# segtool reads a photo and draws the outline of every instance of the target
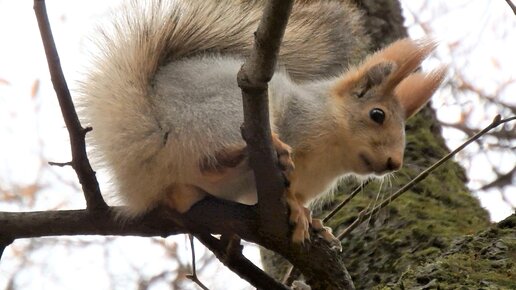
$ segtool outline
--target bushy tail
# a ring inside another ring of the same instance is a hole
[[[250,0],[219,0],[215,1],[195,0],[187,1],[150,0],[146,1],[133,1],[125,7],[115,21],[111,30],[102,32],[103,38],[99,43],[103,53],[97,61],[101,71],[107,71],[116,66],[117,72],[131,78],[134,84],[145,86],[160,66],[175,59],[206,53],[215,53],[239,55],[244,57],[248,55],[253,43],[253,35],[262,13],[264,1]],[[342,68],[359,61],[366,55],[369,42],[364,30],[361,18],[362,14],[347,1],[306,1],[298,0],[291,15],[280,53],[280,63],[285,66],[294,79],[309,79],[340,73]]]

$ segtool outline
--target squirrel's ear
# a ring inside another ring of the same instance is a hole
[[[334,90],[338,96],[350,95],[361,98],[373,87],[377,87],[385,83],[396,67],[396,63],[389,61],[377,63],[369,67],[361,68],[347,73],[337,84],[334,88]]]
[[[400,83],[417,69],[421,63],[436,47],[436,42],[428,38],[415,41],[409,38],[405,38],[396,41],[366,58],[362,63],[346,72],[333,88],[334,92],[337,96],[344,96],[350,94],[361,96],[372,87],[381,84],[383,92],[392,92]]]
[[[409,75],[398,84],[395,89],[394,92],[397,99],[404,110],[406,119],[408,119],[420,110],[429,100],[436,90],[440,85],[445,77],[447,68],[443,66],[427,74],[417,72]]]
[[[356,82],[352,89],[352,95],[353,95],[359,98],[363,97],[371,88],[380,86],[386,81],[391,74],[395,68],[395,63],[391,62],[382,62],[377,64],[376,64],[367,70],[363,76]]]

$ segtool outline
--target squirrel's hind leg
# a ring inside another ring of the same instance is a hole
[[[227,174],[229,169],[235,168],[244,162],[247,158],[247,150],[245,145],[238,145],[229,147],[219,151],[214,154],[214,162],[210,162],[210,159],[204,159],[200,161],[199,166],[200,171],[202,174],[203,178],[205,178],[211,182],[218,182],[224,179]]]
[[[184,213],[188,211],[193,205],[202,199],[207,195],[203,190],[195,186],[186,184],[173,184],[167,188],[165,195],[164,204],[169,207],[176,210],[180,213]]]
[[[236,146],[229,147],[215,153],[214,156],[214,164],[207,159],[201,160],[199,168],[203,176],[212,182],[216,182],[223,179],[228,170],[232,168],[235,168],[247,160],[248,154],[246,145],[238,145]],[[294,164],[291,158],[291,147],[285,143],[281,141],[276,133],[272,133],[272,144],[276,151],[279,165],[288,183],[291,175],[294,169]]]

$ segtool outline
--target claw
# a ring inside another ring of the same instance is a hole
[[[323,225],[322,220],[318,219],[313,219],[311,224],[314,229],[317,233],[317,235],[324,239],[325,241],[329,243],[330,247],[334,250],[338,250],[340,253],[342,250],[342,245],[339,239],[336,238],[332,233],[332,229]]]

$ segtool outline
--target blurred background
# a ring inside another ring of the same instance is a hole
[[[70,160],[68,137],[51,83],[31,1],[0,1],[0,136],[0,211],[21,211],[71,209],[84,208],[84,199],[72,168],[50,167],[48,161],[65,162]],[[404,0],[402,3],[410,35],[415,38],[430,35],[439,40],[440,46],[427,65],[434,67],[438,63],[449,63],[450,71],[446,84],[433,99],[432,104],[444,129],[443,134],[449,147],[453,149],[490,122],[497,113],[507,117],[516,115],[516,57],[516,34],[516,16],[507,3],[501,0],[438,1]],[[200,289],[184,277],[190,273],[191,258],[187,237],[179,236],[165,239],[101,237],[65,237],[18,240],[5,250],[0,266],[0,289]],[[490,213],[492,221],[499,221],[514,212],[516,205],[516,138],[515,121],[506,125],[504,130],[495,130],[460,153],[456,159],[467,171],[470,189]],[[46,3],[62,65],[72,92],[85,69],[92,49],[89,39],[99,21],[109,16],[108,11],[118,4],[119,0],[93,0],[89,1],[53,0]],[[200,279],[211,289],[251,289],[249,285],[227,270],[200,245],[196,244],[197,266]],[[257,261],[258,250],[254,247],[245,247],[247,256]]]

